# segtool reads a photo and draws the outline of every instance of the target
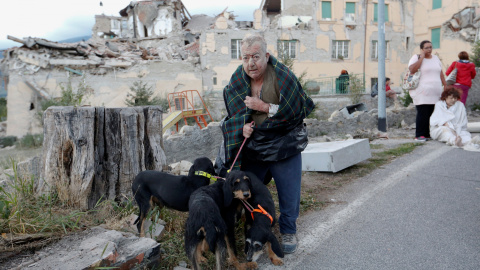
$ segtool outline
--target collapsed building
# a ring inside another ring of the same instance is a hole
[[[90,40],[73,43],[59,43],[37,38],[27,38],[7,37],[22,45],[5,50],[1,66],[8,93],[8,110],[7,135],[22,136],[28,133],[40,133],[42,128],[37,115],[42,100],[59,97],[62,89],[66,83],[78,84],[85,83],[91,91],[84,104],[92,106],[123,107],[133,82],[141,80],[152,86],[156,95],[166,98],[168,93],[197,89],[204,97],[218,97],[233,72],[241,63],[240,42],[246,35],[259,34],[264,36],[268,44],[267,50],[275,57],[285,56],[294,60],[294,73],[306,72],[306,79],[311,82],[313,91],[308,91],[317,100],[346,100],[346,94],[336,91],[334,79],[344,68],[351,74],[357,74],[364,80],[366,92],[376,82],[378,74],[378,2],[365,0],[351,1],[263,0],[253,14],[253,21],[237,21],[233,12],[225,10],[214,17],[201,14],[191,15],[181,0],[165,0],[161,1],[132,1],[115,16],[97,15]],[[432,40],[434,51],[441,59],[445,69],[456,59],[459,49],[469,51],[476,40],[479,27],[479,0],[464,0],[445,3],[434,1],[428,5],[416,0],[385,0],[386,75],[398,85],[411,56],[418,51],[418,44],[425,39]],[[475,102],[475,97],[469,98],[471,102]]]

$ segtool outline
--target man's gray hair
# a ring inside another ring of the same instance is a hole
[[[252,46],[253,44],[257,43],[261,45],[261,50],[265,53],[267,52],[267,48],[266,50],[267,45],[265,40],[262,36],[258,35],[253,35],[244,37],[241,42],[241,46],[245,45],[248,47]]]

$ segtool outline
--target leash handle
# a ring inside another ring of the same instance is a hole
[[[230,169],[230,170],[227,171],[230,172],[233,168],[236,161],[245,143],[248,138],[245,138],[235,158]],[[253,121],[252,120],[250,127],[254,128],[253,127],[255,126],[255,122]]]

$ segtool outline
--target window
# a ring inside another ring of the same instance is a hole
[[[378,7],[377,3],[374,3],[374,22],[377,22],[378,20]],[[389,21],[388,10],[388,6],[389,5],[385,4],[384,21],[387,22]]]
[[[432,45],[433,49],[437,49],[440,48],[440,28],[435,28],[431,29],[431,37]]]
[[[345,21],[347,22],[351,22],[355,21],[355,2],[346,2],[345,17]]]
[[[442,7],[442,0],[433,0],[432,3],[432,9],[437,9]]]
[[[241,40],[239,39],[232,39],[231,42],[231,59],[236,59],[240,60],[241,58]]]
[[[378,40],[374,40],[372,41],[371,56],[372,60],[378,60],[378,54],[379,50],[378,45]],[[385,59],[389,58],[388,57],[388,41],[385,41]]]
[[[277,42],[277,46],[278,56],[280,59],[283,58],[292,58],[292,59],[296,58],[296,40],[280,40]]]
[[[350,41],[334,40],[332,44],[332,58],[337,59],[341,59],[348,58],[349,42]]]
[[[322,19],[325,20],[330,20],[332,19],[331,10],[331,1],[322,1]]]

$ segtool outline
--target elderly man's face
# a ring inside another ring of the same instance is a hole
[[[241,46],[242,51],[243,67],[248,76],[255,80],[262,79],[266,69],[269,56],[269,54],[262,52],[261,46],[259,43],[255,43],[250,46],[248,46],[245,44]]]

